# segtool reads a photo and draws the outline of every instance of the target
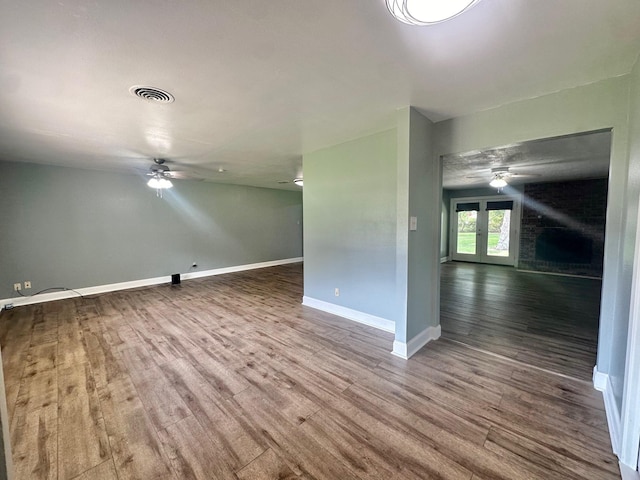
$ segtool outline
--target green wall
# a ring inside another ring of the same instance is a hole
[[[394,129],[304,155],[303,164],[305,181],[304,194],[304,212],[305,218],[304,241],[305,270],[304,279],[305,297],[329,303],[393,321],[400,315],[401,304],[396,293],[396,201],[397,191],[396,130]],[[334,295],[334,288],[340,288],[340,297]]]
[[[298,257],[302,256],[302,194],[298,192],[191,181],[174,181],[174,188],[165,192],[163,199],[157,198],[155,191],[145,185],[146,177],[13,162],[0,162],[0,190],[2,194],[0,250],[0,299],[18,296],[11,290],[14,283],[31,280],[33,292],[52,287],[81,288],[204,270]],[[196,270],[190,268],[194,260],[199,265]]]

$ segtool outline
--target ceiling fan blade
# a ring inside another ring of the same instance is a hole
[[[174,179],[189,179],[194,178],[189,173],[182,171],[177,171],[171,170],[167,172],[166,171],[166,175]]]

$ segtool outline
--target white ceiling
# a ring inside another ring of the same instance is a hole
[[[151,157],[165,157],[202,177],[219,181],[279,188],[297,188],[276,183],[300,175],[303,153],[395,126],[395,109],[411,104],[436,121],[630,72],[640,49],[640,0],[485,0],[452,21],[428,27],[411,27],[396,21],[388,14],[383,0],[159,0],[153,1],[119,0],[0,0],[0,159],[126,171],[147,169]],[[169,105],[153,104],[130,95],[132,85],[150,85],[170,91],[177,100]]]

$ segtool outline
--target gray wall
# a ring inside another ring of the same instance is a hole
[[[304,208],[305,224],[304,235],[305,263],[304,284],[305,296],[393,321],[401,314],[401,304],[396,295],[396,177],[396,130],[390,130],[305,155],[303,160],[305,181],[304,194]],[[334,288],[340,288],[340,297],[334,295]]]
[[[174,181],[174,188],[165,192],[164,199],[157,198],[155,191],[145,185],[146,177],[13,162],[0,162],[0,189],[2,193],[0,251],[0,298],[14,298],[13,283],[32,281],[32,293],[51,287],[81,288],[188,272],[193,261],[198,263],[198,271],[302,256],[302,194],[297,192],[190,181]]]
[[[406,292],[407,297],[406,320],[406,334],[402,325],[396,325],[396,342],[403,342],[407,343],[430,327],[439,326],[439,305],[440,295],[439,274],[440,263],[439,258],[441,198],[441,167],[439,158],[434,158],[432,153],[433,135],[433,123],[413,108],[398,110],[398,128],[399,134],[404,128],[408,135],[408,159],[408,177],[405,181],[404,188],[408,188],[408,210],[403,215],[398,211],[399,222],[408,222],[408,217],[417,217],[417,230],[411,231],[407,223],[399,225],[398,234],[402,231],[408,232],[408,251],[406,256],[407,272]],[[398,162],[402,162],[401,149],[399,149]],[[403,121],[408,121],[408,129]],[[398,190],[402,187],[399,181]]]
[[[439,285],[439,257],[441,205],[441,177],[439,160],[432,161],[432,123],[413,108],[407,107],[397,111],[397,128],[315,152],[304,156],[305,188],[304,197],[305,297],[322,301],[395,322],[396,343],[393,350],[404,356],[409,340],[438,325]],[[410,232],[409,218],[417,217],[418,229]],[[334,295],[334,288],[340,288],[340,297]]]
[[[524,185],[510,185],[505,187],[506,191],[498,192],[497,189],[489,187],[485,188],[475,188],[463,189],[447,190],[449,200],[452,198],[478,197],[493,196],[515,193],[522,194],[524,191]]]

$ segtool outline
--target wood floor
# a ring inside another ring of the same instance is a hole
[[[443,479],[460,480],[577,479],[602,480],[619,478],[617,463],[611,452],[601,397],[587,382],[572,380],[522,367],[444,339],[431,343],[408,362],[390,355],[392,335],[301,306],[302,266],[298,264],[184,282],[180,287],[161,286],[17,308],[0,315],[0,336],[10,415],[14,463],[18,479],[98,480],[221,479],[257,480],[268,479]]]
[[[444,337],[532,365],[590,382],[596,361],[601,285],[601,280],[520,272],[511,267],[455,262],[449,262],[441,265],[441,324]]]

